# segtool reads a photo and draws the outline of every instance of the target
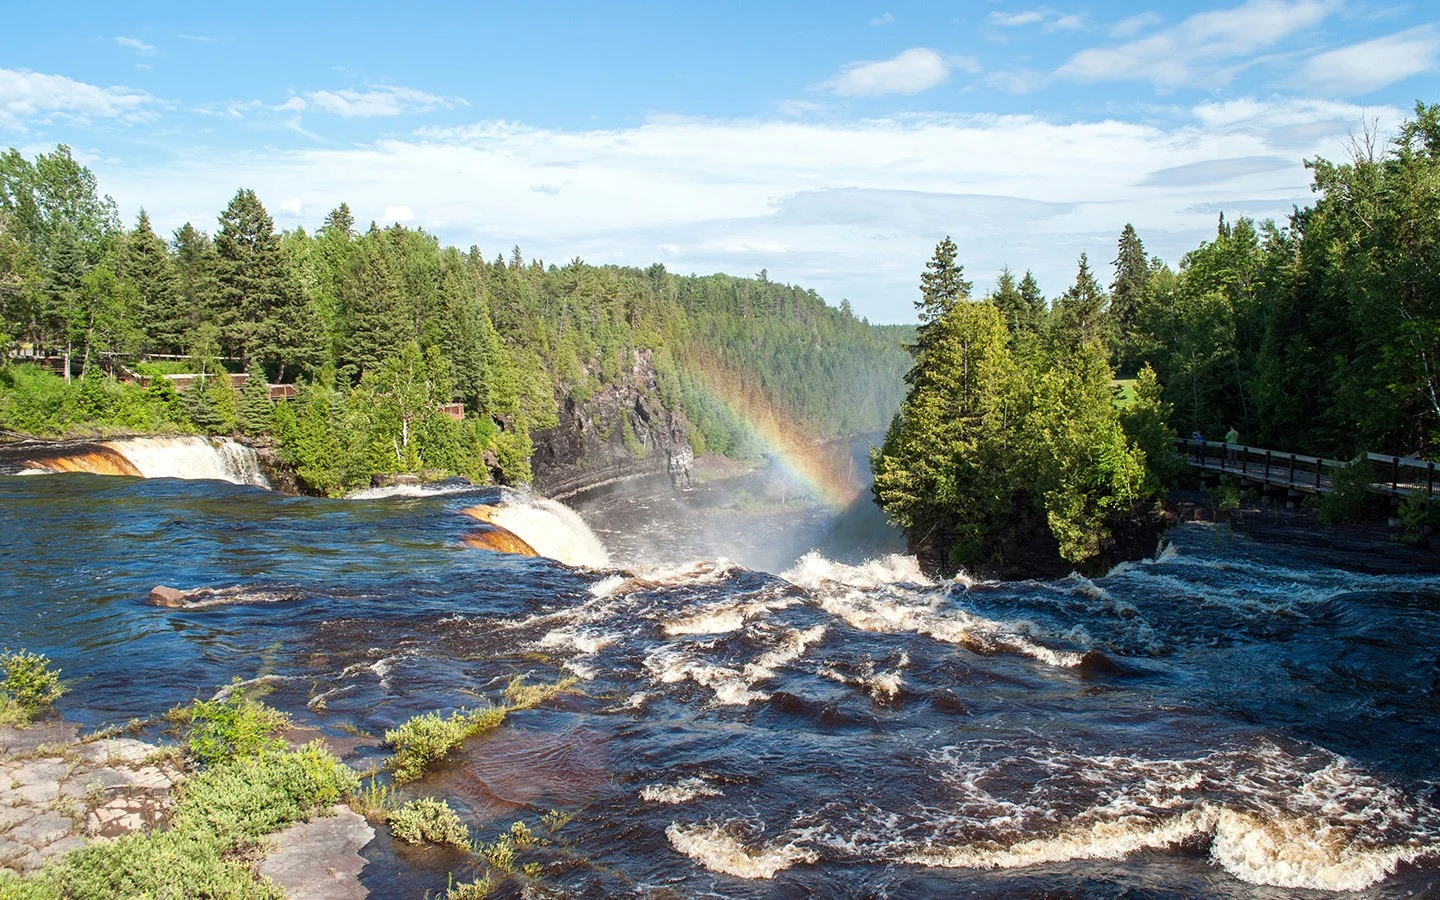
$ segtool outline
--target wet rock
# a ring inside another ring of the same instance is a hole
[[[372,487],[414,486],[419,485],[423,482],[419,475],[407,473],[393,473],[389,474],[377,474],[372,477]]]
[[[361,900],[369,895],[357,877],[367,862],[358,852],[374,838],[374,831],[364,818],[345,806],[339,805],[332,808],[329,815],[292,826],[271,838],[277,849],[261,862],[258,872],[283,888],[287,897],[297,900]]]
[[[148,601],[154,605],[171,608],[177,608],[183,606],[185,602],[186,592],[163,585],[158,585],[151,590],[148,596]]]
[[[95,741],[83,744],[76,750],[75,755],[82,761],[94,764],[136,764],[144,762],[157,749],[152,745],[133,739],[119,738]]]

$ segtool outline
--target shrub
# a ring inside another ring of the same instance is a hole
[[[20,723],[28,721],[33,715],[50,706],[63,695],[65,689],[60,680],[60,670],[52,666],[47,656],[22,649],[16,652],[0,652],[0,669],[4,675],[4,680],[0,684],[0,695],[4,695],[9,718]]]
[[[112,842],[92,844],[55,859],[12,890],[5,884],[5,896],[83,900],[119,897],[205,897],[250,900],[284,897],[279,887],[258,878],[245,857],[259,848],[263,837],[330,806],[354,792],[358,786],[355,773],[332,756],[319,741],[295,751],[261,750],[207,769],[179,788],[180,797],[171,810],[169,830],[126,835]]]
[[[389,824],[395,836],[406,843],[415,844],[425,843],[446,844],[467,849],[471,847],[469,831],[446,801],[428,798],[409,801],[389,816]]]
[[[1402,538],[1406,543],[1419,544],[1424,540],[1424,527],[1440,525],[1440,503],[1433,502],[1424,496],[1416,494],[1408,497],[1400,506],[1397,514],[1403,529]]]
[[[283,749],[283,742],[275,737],[275,732],[287,725],[289,721],[285,715],[246,695],[236,683],[226,696],[208,701],[195,701],[190,707],[172,711],[171,717],[189,726],[188,749],[196,760],[207,766],[213,766],[240,756],[252,755],[266,749]]]
[[[1320,495],[1317,506],[1317,516],[1323,522],[1334,524],[1359,521],[1376,501],[1376,496],[1369,491],[1374,479],[1374,470],[1368,459],[1362,456],[1348,464],[1335,470],[1332,475],[1330,492]]]
[[[412,781],[421,777],[428,766],[444,757],[467,738],[497,727],[503,722],[508,710],[504,707],[488,707],[483,709],[471,711],[459,709],[446,718],[437,712],[421,714],[384,733],[385,742],[395,751],[390,761],[390,766],[397,784]]]

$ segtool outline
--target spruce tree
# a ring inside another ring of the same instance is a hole
[[[268,380],[264,371],[258,364],[252,364],[248,372],[248,376],[240,392],[238,412],[238,423],[241,431],[250,436],[258,436],[269,430],[274,412],[274,404],[269,398]]]
[[[1114,263],[1116,275],[1110,289],[1110,310],[1116,333],[1117,352],[1116,357],[1121,374],[1128,374],[1136,367],[1133,335],[1137,313],[1144,301],[1144,296],[1150,281],[1152,270],[1142,242],[1132,225],[1127,223],[1119,239]]]
[[[344,362],[353,369],[357,379],[366,372],[376,369],[383,360],[399,353],[409,335],[407,307],[400,285],[392,270],[381,239],[373,229],[362,241],[343,284],[343,298],[347,327]]]
[[[927,263],[920,279],[921,296],[915,303],[920,321],[915,343],[909,347],[916,364],[906,376],[907,382],[913,383],[923,370],[926,356],[936,340],[936,324],[960,303],[968,300],[972,284],[963,278],[963,267],[955,263],[958,248],[947,235],[936,247],[934,256]]]
[[[1081,253],[1075,282],[1057,301],[1050,323],[1052,352],[1073,352],[1090,343],[1101,342],[1107,345],[1112,332],[1107,309],[1107,296],[1094,277],[1089,267],[1087,254]]]
[[[217,342],[234,319],[223,302],[219,279],[220,260],[208,235],[188,222],[174,233],[174,265],[176,276],[178,337],[176,353],[188,353],[199,344],[209,344],[212,339]],[[203,326],[208,336],[196,335]]]
[[[155,352],[179,353],[183,347],[186,324],[174,266],[164,243],[152,229],[148,213],[142,208],[134,230],[126,237],[120,272],[135,285],[138,295],[139,326],[143,334],[142,349]]]
[[[248,363],[256,358],[275,368],[283,379],[285,367],[298,368],[313,362],[317,351],[314,321],[303,293],[290,273],[274,223],[252,190],[240,189],[219,218],[220,226],[215,238],[215,248],[220,260],[219,276],[221,301],[227,313],[236,316],[221,328],[226,344]]]

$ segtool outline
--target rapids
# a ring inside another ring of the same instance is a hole
[[[714,486],[676,498],[665,481],[579,498],[573,510],[518,492],[458,487],[376,491],[342,501],[287,497],[236,483],[63,475],[0,479],[7,538],[0,547],[5,644],[50,653],[71,683],[60,712],[89,728],[153,715],[240,679],[266,685],[268,703],[354,747],[355,765],[380,761],[379,734],[416,713],[473,705],[517,675],[547,681],[575,674],[585,692],[518,714],[402,794],[447,797],[480,836],[555,808],[572,814],[539,882],[560,896],[891,897],[955,896],[1189,897],[1427,896],[1440,887],[1440,568],[1325,547],[1304,531],[1239,535],[1215,526],[1183,525],[1155,560],[1122,565],[1104,577],[1022,582],[930,581],[881,534],[872,550],[840,563],[826,545],[834,523],[815,505],[767,502],[760,488],[727,505]],[[361,876],[376,896],[433,896],[466,872],[462,858],[393,844],[382,832]],[[465,545],[479,515],[553,558],[510,555]],[[210,590],[217,601],[166,610],[144,600],[155,584]]]

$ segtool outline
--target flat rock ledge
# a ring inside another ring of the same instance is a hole
[[[184,779],[182,770],[167,758],[161,747],[133,739],[119,738],[74,742],[74,727],[61,724],[24,729],[0,728],[0,866],[22,875],[41,867],[47,859],[95,840],[113,838],[126,833],[155,827],[164,817],[173,787]]]
[[[298,823],[270,837],[270,842],[275,848],[260,864],[259,873],[281,886],[290,900],[362,900],[369,895],[358,876],[367,862],[358,852],[374,838],[375,832],[365,819],[345,805],[336,805],[325,814],[310,821]]]

